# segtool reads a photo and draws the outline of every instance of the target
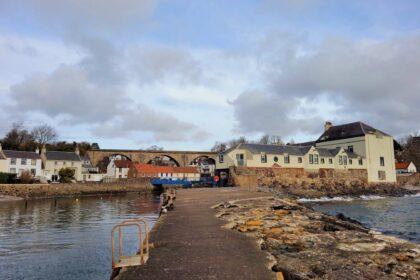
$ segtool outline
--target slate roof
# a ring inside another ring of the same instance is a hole
[[[73,152],[55,151],[48,151],[47,150],[46,155],[47,160],[51,160],[70,161],[81,161],[80,156]]]
[[[389,135],[362,122],[354,122],[350,123],[341,125],[333,126],[327,130],[320,136],[316,142],[322,142],[336,140],[356,137],[363,136],[367,134],[375,133],[379,133],[384,135],[389,137]]]
[[[303,156],[308,153],[312,146],[302,146],[280,145],[254,144],[249,143],[244,144],[239,144],[236,148],[240,149],[244,149],[249,151],[254,154],[266,153],[267,154],[286,154],[298,156]],[[339,152],[341,148],[329,148],[315,147],[320,157],[335,157]],[[360,156],[355,153],[344,150],[349,158],[356,158]]]
[[[14,158],[33,159],[41,159],[39,154],[35,152],[24,151],[8,150],[2,150],[3,153],[6,158]]]

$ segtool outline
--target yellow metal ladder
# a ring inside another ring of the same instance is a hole
[[[114,226],[111,232],[111,240],[112,268],[114,269],[126,267],[135,266],[141,265],[146,263],[148,259],[149,255],[149,231],[147,222],[143,219],[131,219],[122,222]],[[123,255],[123,228],[127,228],[129,227],[133,227],[137,229],[138,245],[138,250],[135,255],[127,256]],[[118,257],[116,260],[115,253],[115,236],[117,232],[118,238]]]

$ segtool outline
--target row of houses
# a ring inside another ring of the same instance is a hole
[[[3,150],[0,143],[0,172],[17,174],[18,178],[24,172],[30,172],[33,177],[46,181],[59,181],[59,171],[64,168],[69,168],[74,170],[74,176],[76,181],[98,181],[118,179],[137,178],[143,177],[148,178],[177,179],[183,179],[197,182],[200,178],[200,173],[197,167],[156,166],[149,164],[134,163],[129,160],[115,159],[111,159],[107,167],[106,173],[100,173],[98,167],[94,167],[88,157],[80,155],[79,149],[76,147],[75,152],[47,151],[44,146],[41,151],[37,150],[33,152],[27,151]]]
[[[394,154],[394,142],[393,137],[362,122],[357,122],[335,126],[330,122],[325,122],[324,131],[316,141],[291,145],[240,144],[219,154],[216,168],[221,175],[224,172],[229,172],[229,168],[238,166],[251,167],[301,168],[309,172],[317,172],[321,169],[342,170],[366,170],[368,182],[388,182],[392,183],[396,182],[396,170]]]

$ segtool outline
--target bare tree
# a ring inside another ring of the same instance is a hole
[[[42,125],[37,126],[32,129],[31,134],[34,140],[39,144],[43,145],[57,140],[58,136],[58,135],[54,128],[46,124],[42,124]]]
[[[283,141],[282,141],[280,136],[266,134],[262,136],[258,142],[260,144],[268,144],[279,145],[283,145]]]
[[[212,152],[224,152],[227,148],[227,144],[223,142],[216,142],[212,148],[211,149]]]
[[[164,148],[160,146],[156,145],[153,145],[149,147],[148,146],[147,150],[154,151],[160,151],[164,150]]]

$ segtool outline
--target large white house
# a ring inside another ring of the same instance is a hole
[[[361,122],[351,123],[337,126],[333,126],[329,121],[325,125],[325,131],[316,141],[299,145],[275,145],[253,144],[240,144],[220,154],[216,166],[217,170],[226,170],[233,166],[260,167],[299,168],[309,171],[318,171],[321,169],[335,169],[339,170],[354,169],[363,169],[367,171],[368,182],[396,182],[394,155],[393,138],[389,135],[383,132]]]
[[[128,178],[128,176],[129,170],[132,164],[133,163],[129,160],[128,160],[111,159],[107,167],[107,175],[105,175],[109,178],[113,178],[124,179]]]
[[[29,171],[34,177],[38,177],[42,175],[42,162],[38,151],[33,152],[25,151],[3,150],[0,143],[0,172],[10,173],[17,174],[18,178],[24,171]]]

